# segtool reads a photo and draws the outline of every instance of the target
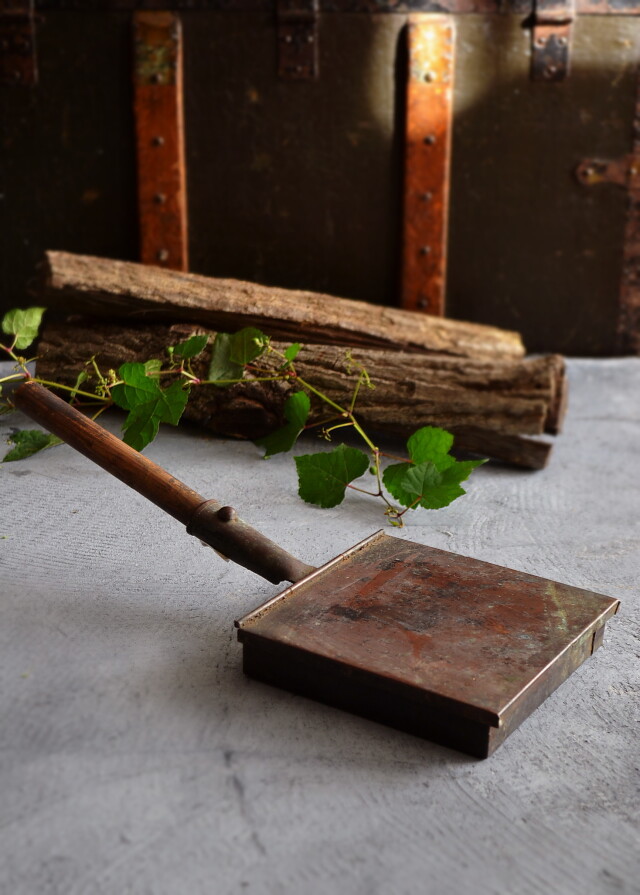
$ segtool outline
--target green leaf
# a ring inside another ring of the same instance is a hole
[[[266,349],[269,343],[269,338],[257,328],[253,327],[247,327],[234,334],[231,338],[231,342],[230,359],[232,363],[239,364],[243,366],[258,358]]]
[[[214,341],[207,378],[215,382],[219,380],[224,380],[224,385],[227,386],[231,384],[228,380],[239,380],[243,378],[244,366],[231,360],[231,353],[234,336],[224,333],[218,333]]]
[[[410,506],[415,500],[415,495],[407,491],[403,486],[404,475],[413,467],[411,463],[407,462],[405,463],[393,464],[384,469],[382,476],[383,484],[392,496],[403,506]]]
[[[89,377],[87,370],[82,370],[78,375],[73,389],[70,394],[69,399],[70,404],[73,402],[80,387]]]
[[[140,363],[127,363],[120,366],[118,376],[123,382],[113,387],[111,393],[114,402],[123,409],[131,410],[144,401],[149,400],[160,390],[157,381],[147,376],[146,364]]]
[[[219,382],[221,386],[227,386],[233,383],[228,380],[237,381],[243,379],[244,366],[263,354],[269,343],[269,338],[258,329],[253,327],[247,327],[234,334],[218,333],[214,341],[207,378],[215,383]]]
[[[466,480],[473,469],[487,461],[484,460],[459,462],[449,453],[454,439],[452,434],[438,427],[423,427],[415,432],[407,441],[407,447],[411,462],[394,464],[386,468],[383,473],[383,483],[392,496],[403,506],[420,506],[433,509],[446,506],[466,492],[460,486],[460,482]]]
[[[310,410],[310,399],[306,392],[300,391],[291,395],[284,404],[284,414],[287,424],[265,437],[257,440],[256,444],[265,447],[264,459],[278,453],[290,451],[304,427]]]
[[[438,470],[430,463],[420,464],[413,467],[406,474],[404,480],[405,489],[420,497],[419,506],[429,509],[437,509],[447,506],[458,497],[466,493],[460,483],[468,478],[472,470],[485,461],[481,460],[460,462],[455,461],[444,470]]]
[[[159,359],[150,359],[144,363],[145,373],[147,375],[160,372],[162,368],[162,361]]]
[[[206,347],[209,340],[209,336],[205,334],[203,335],[193,335],[186,340],[172,347],[174,353],[185,359],[190,359],[195,357],[201,353]]]
[[[125,442],[139,451],[143,450],[157,435],[160,422],[169,423],[177,426],[188,399],[188,390],[183,388],[180,382],[174,382],[169,388],[164,390],[158,389],[158,394],[153,399],[140,403],[131,410],[123,426]]]
[[[417,464],[395,464],[384,471],[383,480],[385,487],[402,506],[420,506],[427,509],[437,509],[447,506],[458,497],[466,493],[459,484],[468,478],[473,469],[485,462],[486,460],[457,462],[453,457],[440,457],[441,467],[430,461]]]
[[[293,343],[284,351],[284,355],[288,362],[292,362],[296,358],[298,354],[301,349],[301,343]]]
[[[189,392],[178,380],[166,389],[161,389],[157,380],[147,376],[144,364],[132,363],[121,365],[117,374],[124,382],[113,387],[111,391],[112,398],[116,404],[129,412],[123,426],[125,443],[140,451],[156,437],[160,423],[178,424],[188,398]]]
[[[447,506],[454,500],[466,492],[461,487],[455,469],[451,466],[443,472],[437,469],[433,463],[428,461],[409,468],[403,479],[403,485],[406,491],[412,494],[414,500],[418,499],[418,505],[424,508],[435,509]],[[462,477],[467,478],[468,473]]]
[[[2,328],[3,332],[16,337],[15,342],[16,349],[25,349],[34,341],[37,336],[45,308],[39,307],[32,307],[27,309],[13,309],[5,314],[2,321]]]
[[[440,428],[427,426],[423,427],[412,434],[407,441],[407,450],[412,461],[417,464],[429,461],[435,462],[436,458],[448,455],[455,437],[449,432]]]
[[[405,475],[417,464],[428,464],[436,470],[443,471],[456,463],[455,459],[448,453],[453,444],[454,436],[439,427],[423,427],[412,434],[407,442],[407,449],[412,462],[394,464],[386,468],[383,473],[383,483],[392,496],[403,506],[412,506],[416,501],[416,491],[405,488]]]
[[[3,462],[8,462],[20,460],[30,456],[46,448],[62,443],[62,440],[56,436],[49,433],[38,430],[18,430],[8,437],[8,442],[16,446],[3,457]]]
[[[342,444],[331,451],[295,457],[298,475],[300,497],[308,503],[327,508],[338,505],[343,501],[347,485],[365,473],[369,466],[369,457],[362,451]]]

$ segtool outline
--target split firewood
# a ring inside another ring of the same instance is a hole
[[[51,251],[46,254],[44,269],[43,303],[49,308],[114,320],[160,322],[188,322],[227,332],[254,325],[274,338],[302,342],[392,349],[457,357],[481,358],[493,361],[518,359],[525,356],[520,334],[494,327],[433,316],[310,292],[270,287],[228,279],[218,279],[139,264]]]
[[[353,363],[364,364],[376,388],[361,388],[356,409],[361,421],[373,431],[406,437],[422,425],[437,425],[455,433],[457,447],[530,468],[543,467],[551,449],[550,443],[522,437],[556,430],[562,397],[557,392],[561,362],[556,356],[497,362],[359,348],[352,349],[349,356],[343,347],[322,345],[303,347],[295,361],[300,376],[311,381],[336,402],[347,402],[354,384]],[[166,357],[166,346],[178,343],[193,334],[207,331],[195,325],[142,324],[125,326],[93,320],[72,319],[46,324],[38,350],[38,376],[72,385],[88,359],[94,355],[101,369],[117,368],[123,363]],[[249,380],[228,388],[212,387],[194,388],[183,418],[216,433],[256,440],[283,424],[283,405],[295,382],[253,382]],[[208,361],[206,352],[195,370],[205,378]],[[317,422],[319,409],[313,408],[312,420]],[[283,350],[287,345],[274,342],[274,347]]]

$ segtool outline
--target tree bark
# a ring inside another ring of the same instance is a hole
[[[352,363],[341,346],[303,346],[296,360],[297,373],[342,405],[348,404],[358,375],[348,371],[358,362],[365,366],[376,388],[360,388],[355,411],[365,426],[373,431],[406,437],[424,424],[441,426],[456,434],[456,447],[535,469],[544,466],[552,445],[523,437],[556,428],[558,399],[557,390],[559,359],[555,357],[495,362],[359,348],[351,350]],[[118,368],[123,363],[166,357],[166,347],[204,330],[194,325],[145,324],[136,326],[73,319],[63,323],[48,323],[39,346],[38,376],[71,385],[92,355],[103,372]],[[194,388],[183,418],[216,433],[256,440],[284,423],[283,406],[288,395],[299,387],[295,382],[246,382],[227,388],[208,386]],[[312,403],[312,420],[317,423],[328,416],[326,407]],[[206,378],[208,350],[196,364],[196,373]],[[283,351],[286,344],[272,343]]]
[[[231,332],[249,325],[257,326],[272,337],[308,343],[336,344],[495,360],[520,358],[525,356],[520,334],[489,326],[459,321],[310,292],[275,288],[227,279],[217,279],[132,263],[51,251],[46,254],[44,265],[43,303],[53,309],[124,321],[186,322]]]

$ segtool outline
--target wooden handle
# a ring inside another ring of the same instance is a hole
[[[207,543],[223,555],[274,583],[282,581],[297,581],[314,571],[313,567],[301,562],[240,519],[231,507],[222,507],[217,501],[207,500],[154,463],[37,383],[31,380],[17,388],[12,397],[15,406],[78,451],[184,524],[189,532]]]
[[[15,391],[12,398],[14,404],[27,415],[75,449],[187,526],[196,509],[206,499],[185,485],[155,463],[133,449],[36,382],[28,381]]]

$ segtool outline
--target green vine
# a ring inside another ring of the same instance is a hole
[[[241,382],[289,382],[298,387],[284,402],[285,425],[255,443],[264,449],[264,458],[291,450],[303,431],[315,428],[325,440],[332,442],[336,433],[351,430],[361,439],[365,450],[342,444],[323,452],[295,456],[299,495],[303,500],[321,507],[333,507],[343,502],[347,488],[381,500],[391,525],[402,526],[405,513],[419,507],[433,509],[444,507],[466,492],[460,485],[483,460],[457,461],[451,454],[453,435],[437,427],[422,427],[407,440],[407,458],[391,456],[380,449],[358,421],[355,410],[361,390],[375,388],[366,369],[347,352],[348,371],[354,378],[353,390],[344,404],[337,403],[316,386],[299,375],[295,362],[301,346],[296,342],[283,351],[277,350],[265,334],[251,326],[233,334],[219,333],[214,337],[206,378],[198,377],[192,364],[209,347],[209,335],[195,335],[166,349],[166,358],[121,365],[118,370],[101,371],[95,358],[89,359],[72,387],[32,376],[27,366],[33,359],[19,354],[37,338],[44,308],[9,311],[2,320],[2,331],[10,337],[9,344],[0,344],[0,348],[15,364],[12,372],[0,380],[0,413],[12,410],[10,394],[3,394],[1,385],[29,378],[67,394],[69,402],[90,412],[94,419],[113,404],[127,412],[123,427],[123,441],[141,452],[156,437],[161,423],[178,424],[193,388],[225,388]],[[38,430],[15,431],[8,439],[13,445],[3,462],[18,460],[59,443],[61,439]],[[327,419],[309,423],[312,396],[327,408]],[[371,489],[355,483],[368,471],[374,480]],[[383,459],[396,461],[383,468]]]

